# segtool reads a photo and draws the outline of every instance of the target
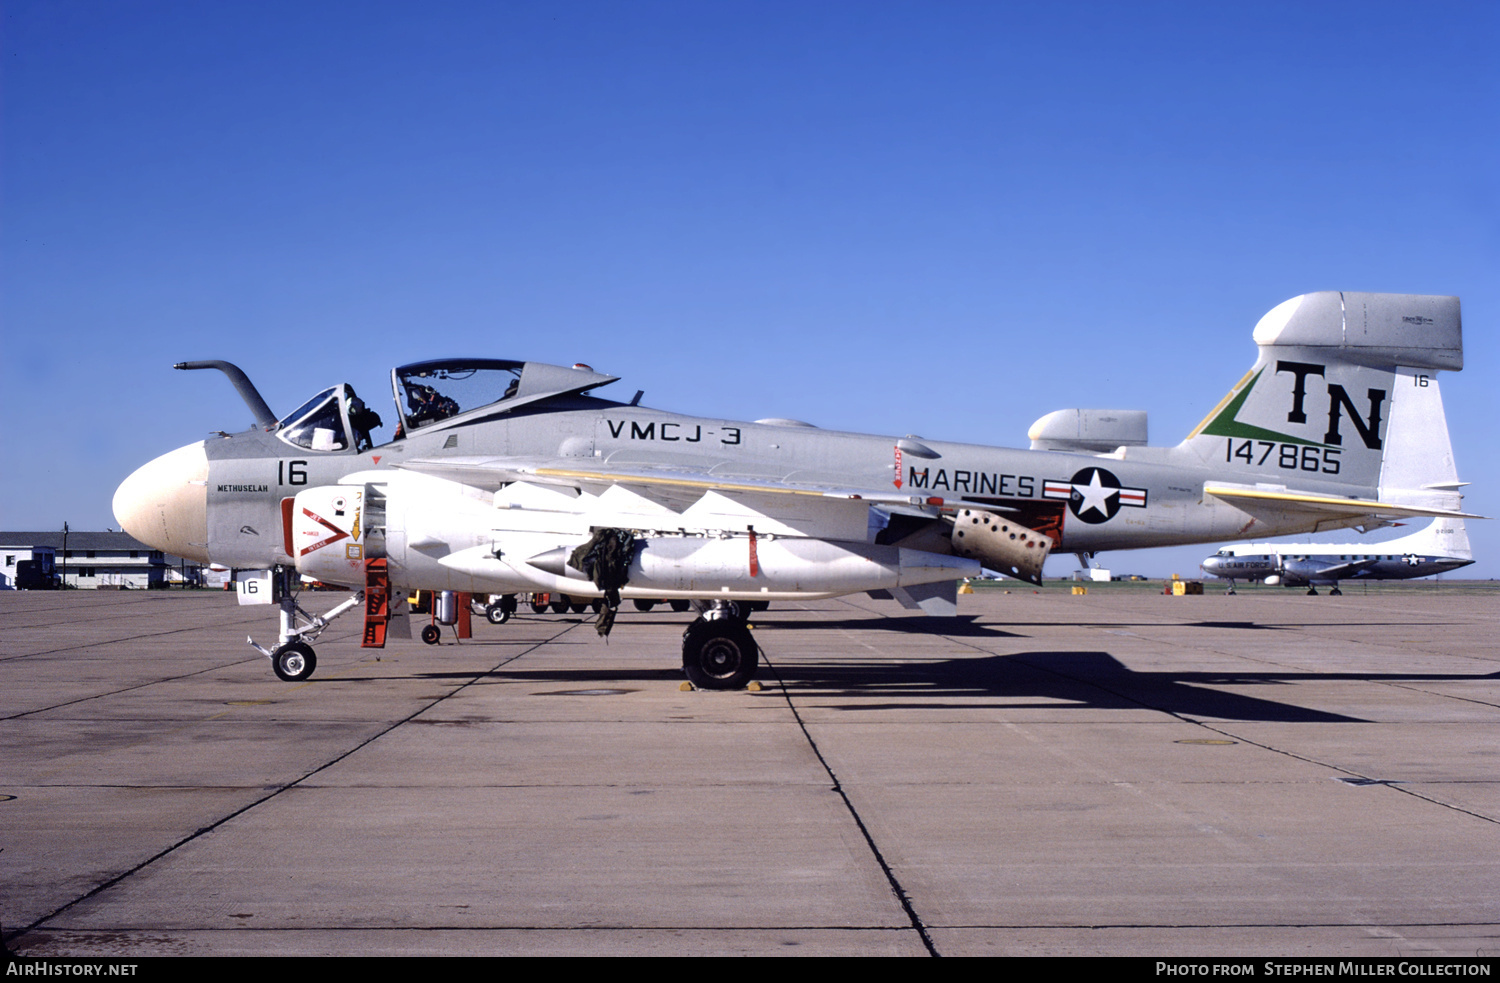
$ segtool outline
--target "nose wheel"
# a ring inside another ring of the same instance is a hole
[[[273,672],[284,681],[295,682],[307,679],[312,675],[316,667],[316,658],[312,647],[300,642],[291,642],[276,649],[272,656]]]

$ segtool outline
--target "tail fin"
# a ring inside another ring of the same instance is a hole
[[[1439,556],[1472,561],[1473,557],[1463,518],[1438,517],[1425,528],[1397,541],[1402,551],[1424,555]],[[1382,549],[1386,546],[1395,544],[1382,544]]]
[[[1458,297],[1322,292],[1298,296],[1275,307],[1256,324],[1253,336],[1259,348],[1258,362],[1180,446],[1229,481],[1301,487],[1428,508],[1457,510],[1460,496],[1435,372],[1462,369],[1461,317]]]

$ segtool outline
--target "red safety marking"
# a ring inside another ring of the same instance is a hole
[[[759,570],[758,566],[757,543],[757,537],[752,527],[749,531],[749,568],[751,577],[754,578],[758,576]]]
[[[902,478],[902,453],[900,447],[895,445],[894,450],[895,477],[893,483],[897,489],[901,488],[903,483]]]
[[[289,556],[294,556],[293,532],[294,516],[294,498],[288,497],[281,500],[281,509],[282,527],[285,553]]]

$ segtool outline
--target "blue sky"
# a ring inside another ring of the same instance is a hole
[[[1148,4],[798,2],[290,3],[7,0],[0,25],[0,364],[8,379],[0,528],[107,527],[113,487],[145,459],[249,419],[222,376],[171,371],[177,360],[224,357],[243,366],[278,413],[335,380],[354,383],[374,406],[392,364],[453,353],[590,363],[662,409],[739,418],[791,416],[838,428],[1024,447],[1028,424],[1050,410],[1073,406],[1148,409],[1154,443],[1176,443],[1253,363],[1252,325],[1281,299],[1319,289],[1455,294],[1464,300],[1466,371],[1441,379],[1469,510],[1500,516],[1494,427],[1500,297],[1500,5],[1489,3]],[[1193,571],[1203,547],[1107,557],[1108,566],[1157,574]],[[1478,576],[1500,576],[1500,530],[1472,522]]]

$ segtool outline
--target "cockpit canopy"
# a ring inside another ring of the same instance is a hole
[[[542,363],[492,359],[447,359],[412,363],[392,370],[392,385],[399,421],[397,437],[452,420],[458,425],[479,421],[545,399],[576,394],[616,381],[615,377],[600,374],[585,366],[562,367]],[[316,452],[362,451],[372,446],[371,431],[382,425],[379,415],[369,410],[346,383],[323,390],[274,424],[277,437],[297,447]]]
[[[275,424],[278,438],[300,448],[316,452],[364,451],[372,446],[371,431],[383,425],[379,415],[369,410],[348,384],[338,384],[320,392]]]
[[[488,407],[499,413],[549,397],[575,394],[615,381],[615,377],[600,374],[585,366],[563,367],[534,362],[474,358],[432,360],[396,367],[392,372],[393,395],[405,434],[457,417],[474,420],[490,415],[474,412]]]
[[[344,450],[350,446],[351,439],[349,426],[344,411],[344,385],[340,384],[321,391],[278,422],[277,436],[291,444],[308,450],[324,452]]]
[[[513,398],[518,393],[524,362],[504,360],[454,359],[421,362],[395,368],[392,374],[393,394],[407,434],[476,408]]]

